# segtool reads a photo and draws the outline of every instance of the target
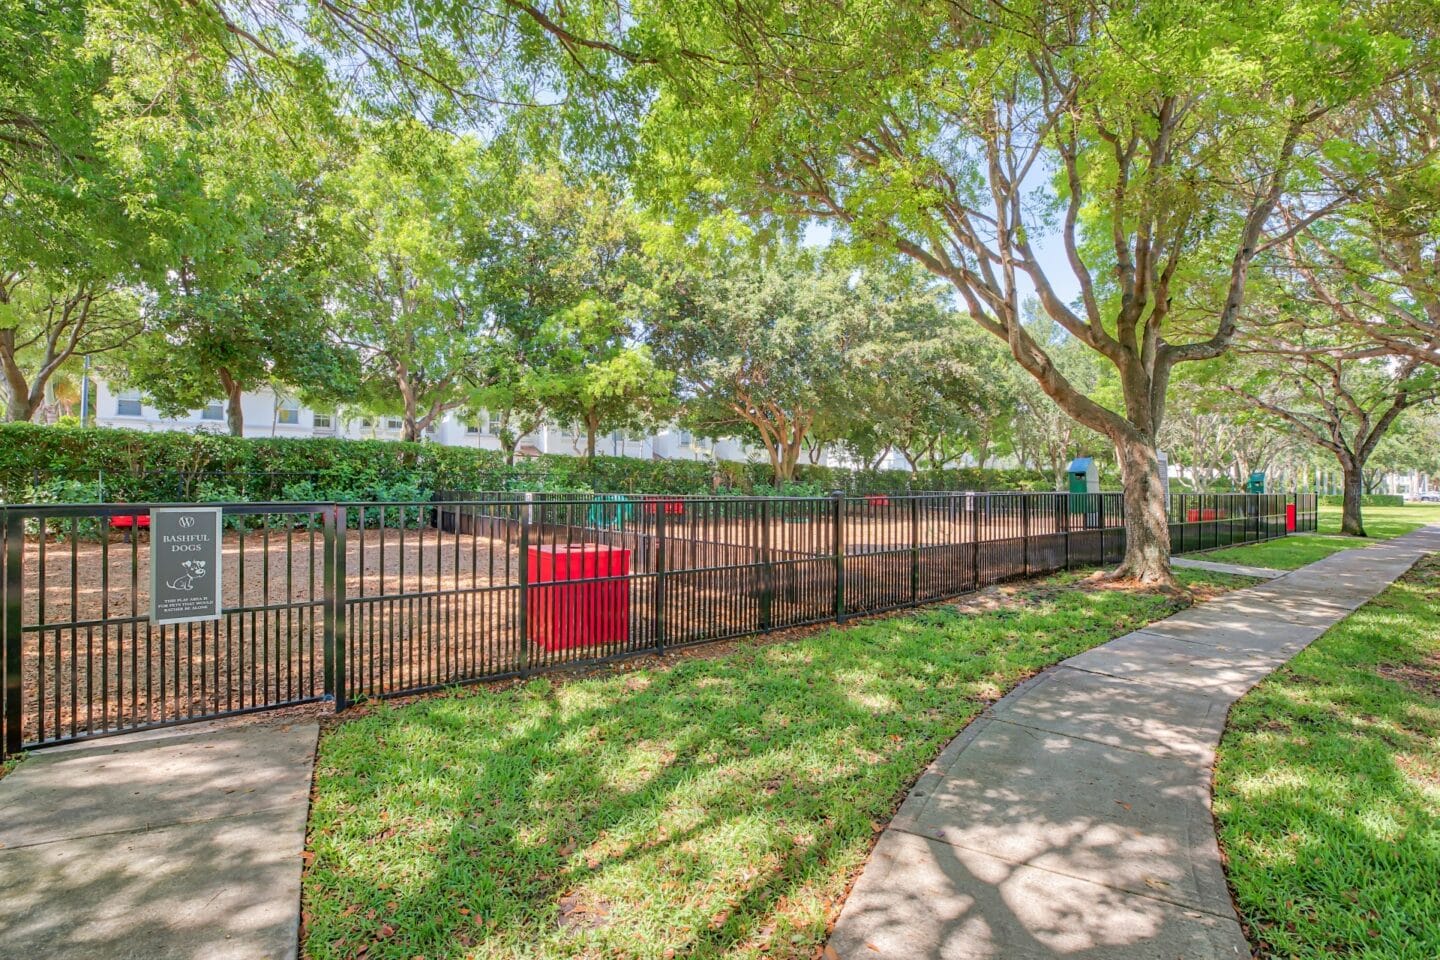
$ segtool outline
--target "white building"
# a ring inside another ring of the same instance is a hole
[[[307,407],[298,400],[269,388],[243,393],[241,403],[245,437],[327,437],[400,439],[404,423],[400,417],[348,416]],[[734,438],[711,440],[674,427],[648,434],[617,431],[597,437],[596,454],[646,459],[751,462],[765,461],[764,450]],[[217,400],[182,417],[164,417],[136,390],[116,391],[103,381],[96,383],[95,420],[96,425],[144,430],[227,431],[224,403]],[[499,451],[498,424],[482,411],[478,416],[457,409],[443,416],[424,433],[428,440],[450,446]],[[521,437],[516,448],[520,457],[548,454],[583,456],[586,441],[583,431],[549,424]],[[821,455],[822,466],[848,465],[838,451],[826,451]],[[887,469],[904,469],[904,460],[894,453],[881,466]]]

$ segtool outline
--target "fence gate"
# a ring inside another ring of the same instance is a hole
[[[5,751],[320,700],[324,690],[324,638],[332,617],[327,579],[334,565],[326,556],[334,539],[328,504],[226,504],[223,515],[219,619],[156,626],[149,618],[151,550],[146,532],[154,505],[15,506],[4,510]]]

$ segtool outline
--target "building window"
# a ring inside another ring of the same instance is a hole
[[[141,395],[138,390],[126,390],[117,395],[116,416],[131,416],[138,417],[142,415],[142,406]]]
[[[368,416],[360,418],[360,423],[363,428],[372,428],[375,424],[375,418]]]
[[[467,423],[467,433],[471,435],[477,435],[494,436],[498,435],[500,419],[487,413],[480,413]]]
[[[401,418],[393,417],[387,417],[385,420],[385,428],[391,430],[400,430],[403,426],[403,421]]]
[[[277,420],[278,424],[298,425],[300,421],[300,407],[298,401],[292,400],[282,400],[277,407]]]
[[[683,430],[679,432],[679,441],[681,445],[687,446],[692,444],[694,439],[693,434],[689,431]]]
[[[328,413],[315,413],[313,417],[313,428],[319,430],[329,430],[333,429],[334,424],[332,415]]]
[[[220,421],[224,419],[224,411],[222,403],[218,401],[212,401],[205,406],[201,412],[201,419],[207,421]]]

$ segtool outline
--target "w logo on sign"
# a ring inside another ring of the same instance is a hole
[[[183,516],[177,519],[177,524],[182,528],[193,528],[196,522],[194,516]]]

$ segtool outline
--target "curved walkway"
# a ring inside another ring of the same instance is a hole
[[[1227,890],[1210,810],[1213,756],[1231,703],[1335,623],[1387,587],[1425,553],[1440,550],[1440,525],[1366,548],[1345,551],[1270,581],[1202,604],[1061,663],[1018,687],[966,727],[921,777],[882,836],[842,910],[826,955],[840,958],[1065,960],[1208,960],[1251,956]]]

